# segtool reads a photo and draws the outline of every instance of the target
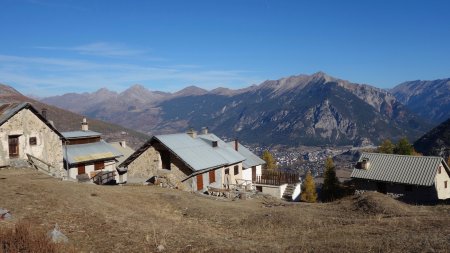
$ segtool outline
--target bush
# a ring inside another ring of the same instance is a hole
[[[52,243],[50,238],[47,236],[46,232],[28,222],[24,221],[20,221],[12,228],[6,228],[4,227],[0,228],[0,253],[12,253],[25,252],[42,253],[65,252],[74,252],[76,251],[72,248],[67,247],[67,245],[60,245]]]

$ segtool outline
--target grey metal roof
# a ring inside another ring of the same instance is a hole
[[[75,131],[63,132],[61,133],[65,138],[70,139],[82,138],[89,137],[94,137],[101,136],[101,133],[96,132],[88,130],[89,131],[83,131],[79,130],[81,131]]]
[[[102,140],[94,143],[71,145],[67,145],[67,155],[64,151],[64,157],[68,162],[69,164],[73,164],[91,162],[99,160],[106,160],[116,158],[122,156],[122,154],[109,144]]]
[[[4,124],[6,122],[12,117],[23,109],[28,109],[32,112],[44,123],[51,129],[59,136],[63,139],[65,139],[61,133],[46,119],[39,113],[37,109],[33,107],[30,103],[26,102],[22,102],[24,103],[6,103],[0,104],[0,126]]]
[[[449,173],[448,167],[442,157],[420,156],[414,156],[398,155],[374,153],[363,153],[359,159],[359,163],[364,159],[368,159],[370,163],[368,169],[354,168],[351,177],[354,178],[365,179],[378,181],[398,183],[425,186],[430,186],[434,185],[435,177],[438,167],[441,163],[444,164],[445,170]]]
[[[224,142],[213,134],[199,135],[195,138],[190,137],[187,133],[180,133],[182,134],[159,135],[152,137],[160,142],[183,161],[192,169],[195,171],[205,170],[205,169],[224,166],[241,162],[245,160],[245,158]],[[218,146],[213,148],[212,142],[217,140]]]
[[[119,164],[121,164],[123,162],[135,152],[131,147],[127,146],[123,147],[119,142],[110,142],[109,144],[114,147],[114,148],[124,156],[117,158]]]
[[[244,146],[242,144],[238,143],[238,152],[247,159],[243,161],[243,167],[246,168],[250,168],[254,166],[262,165],[266,163],[265,161],[256,155]],[[233,142],[228,142],[228,146],[229,144],[234,150],[235,146],[235,141],[231,141]]]

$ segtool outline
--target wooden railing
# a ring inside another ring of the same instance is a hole
[[[39,169],[49,174],[50,174],[54,171],[51,170],[55,168],[50,164],[32,155],[27,153],[28,161],[31,165],[35,167],[35,169]]]
[[[256,184],[275,185],[290,184],[294,184],[299,182],[299,174],[297,173],[293,173],[277,171],[274,172],[270,171],[263,171],[261,175],[257,175],[254,183]]]
[[[91,179],[92,179],[94,183],[99,185],[108,184],[111,182],[115,179],[115,172],[113,171],[100,171],[94,175]]]

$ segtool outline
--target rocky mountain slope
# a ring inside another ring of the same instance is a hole
[[[331,77],[321,72],[311,75],[301,75],[275,80],[271,80],[240,90],[230,90],[222,87],[209,92],[195,87],[189,87],[179,92],[171,94],[163,93],[157,98],[147,95],[143,95],[142,103],[128,104],[122,92],[113,99],[107,99],[81,112],[86,115],[116,123],[151,134],[166,133],[184,131],[190,127],[198,129],[205,126],[209,127],[214,133],[231,138],[239,138],[245,142],[272,145],[280,144],[289,145],[359,145],[369,143],[378,143],[385,138],[396,139],[405,135],[414,140],[429,128],[422,120],[410,112],[392,95],[386,91],[371,86],[357,84]],[[64,106],[64,102],[56,103],[50,98],[43,100],[58,106]]]
[[[47,110],[48,119],[54,122],[56,128],[61,131],[71,131],[80,129],[80,123],[82,120],[83,116],[76,113],[55,107],[33,99],[23,95],[13,88],[11,86],[0,84],[0,103],[12,103],[29,102],[40,111],[45,107]],[[148,137],[144,134],[121,126],[90,118],[88,118],[89,126],[91,130],[103,133],[103,137],[108,141],[113,141],[126,140],[131,147],[136,148],[146,141]],[[84,95],[73,94],[71,95],[64,95],[68,98],[73,98],[70,96],[80,97]]]
[[[450,116],[450,78],[442,79],[430,81],[421,81],[421,80],[405,82],[393,88],[391,91],[400,102],[404,104],[410,109],[423,117],[438,123],[447,120]]]
[[[425,155],[440,156],[447,158],[450,156],[450,118],[424,135],[415,142],[414,145],[415,150]]]

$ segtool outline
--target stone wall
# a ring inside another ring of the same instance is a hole
[[[0,127],[0,166],[9,166],[11,163],[9,156],[8,136],[15,135],[19,135],[19,157],[11,160],[26,160],[27,158],[26,153],[30,154],[50,164],[62,173],[64,175],[63,164],[63,151],[62,142],[57,134],[36,116],[34,113],[27,109],[23,109],[11,118]],[[30,145],[30,137],[36,137],[37,145]]]
[[[147,179],[157,174],[157,170],[162,167],[160,153],[156,151],[154,147],[150,147],[132,162],[128,166],[128,170],[127,174],[130,181],[134,178],[140,178]]]

